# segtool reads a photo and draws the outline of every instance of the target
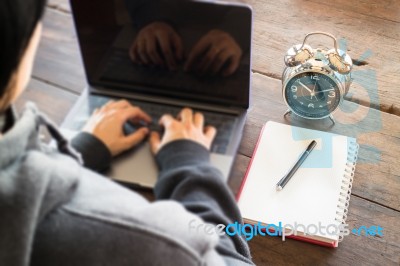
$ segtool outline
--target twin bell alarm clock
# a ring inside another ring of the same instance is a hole
[[[334,124],[335,122],[332,115],[338,108],[349,89],[351,82],[351,77],[352,61],[349,55],[343,51],[338,49],[336,38],[331,34],[323,32],[313,32],[306,35],[302,44],[295,45],[288,50],[284,58],[285,68],[282,77],[282,93],[285,102],[289,108],[283,116],[292,113],[303,118],[315,120],[327,118],[329,117]],[[313,49],[310,45],[306,44],[307,39],[313,35],[322,35],[330,37],[333,41],[334,45],[333,49],[328,50],[320,48]]]

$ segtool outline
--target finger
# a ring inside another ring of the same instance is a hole
[[[178,116],[183,123],[193,123],[193,113],[192,109],[188,108],[183,108],[181,112],[180,112]]]
[[[203,73],[203,72],[207,72],[207,71],[212,64],[221,52],[219,49],[219,48],[214,47],[210,47],[207,52],[206,54],[198,65],[198,70]]]
[[[175,49],[175,55],[176,57],[180,62],[183,58],[183,46],[182,41],[179,35],[177,34],[173,34],[172,37],[173,44]]]
[[[148,128],[144,127],[143,127],[139,129],[134,133],[129,135],[124,138],[124,142],[126,145],[125,151],[126,150],[140,143],[146,137],[149,132]]]
[[[153,154],[157,154],[158,150],[159,150],[160,144],[161,142],[159,133],[153,131],[152,133],[151,131],[150,140],[149,138],[151,150]]]
[[[116,109],[122,109],[133,106],[131,104],[131,103],[124,99],[121,100],[115,101],[113,101],[109,106],[109,108]]]
[[[109,101],[100,108],[100,111],[105,111],[109,109],[115,101],[113,100],[111,100]]]
[[[138,50],[138,54],[140,58],[140,59],[144,64],[149,65],[150,63],[149,59],[147,58],[146,51],[146,40],[144,39],[139,42],[137,52]]]
[[[150,123],[152,119],[151,118],[150,116],[138,107],[135,107],[131,106],[127,108],[121,110],[121,118],[123,121],[132,120],[138,120],[136,119],[142,120],[148,123]]]
[[[219,55],[213,63],[211,69],[212,74],[217,74],[221,70],[223,66],[230,57],[230,53],[227,51],[224,52],[220,54]]]
[[[191,51],[187,62],[184,67],[185,71],[191,71],[197,60],[197,59],[209,46],[210,45],[208,40],[206,39],[208,38],[202,38],[194,47]]]
[[[204,115],[202,113],[198,112],[197,111],[194,115],[194,123],[196,127],[202,129],[204,125]]]
[[[232,74],[236,71],[240,64],[240,57],[238,56],[233,58],[232,59],[228,67],[224,70],[222,74],[224,77],[228,76]]]
[[[172,52],[170,39],[169,38],[167,34],[161,34],[157,36],[160,47],[165,60],[167,64],[169,70],[173,70],[176,68],[176,64],[174,56]]]
[[[160,118],[159,123],[159,124],[165,128],[167,128],[176,120],[169,114],[165,114]]]
[[[136,61],[137,64],[142,65],[143,65],[143,63],[140,58],[140,55],[138,46],[137,45],[134,51],[133,51],[135,55]]]
[[[129,50],[129,55],[131,59],[134,63],[139,63],[135,50],[137,49],[136,40],[132,45]]]
[[[147,44],[146,49],[147,49],[146,52],[149,56],[153,64],[159,66],[163,66],[164,64],[164,63],[158,52],[157,47],[157,42],[156,38],[153,37]]]
[[[204,132],[206,137],[210,142],[211,143],[214,139],[216,135],[217,131],[215,127],[211,126],[206,126]]]

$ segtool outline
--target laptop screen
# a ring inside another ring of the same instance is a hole
[[[71,0],[72,8],[84,65],[89,84],[111,90],[125,90],[140,93],[237,106],[248,107],[249,101],[251,44],[251,9],[246,6],[182,0]]]

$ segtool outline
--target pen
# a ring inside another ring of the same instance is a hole
[[[314,139],[308,146],[307,148],[302,154],[299,159],[294,165],[288,173],[277,183],[276,188],[277,191],[281,191],[289,181],[291,178],[296,172],[301,165],[306,159],[316,145],[317,143]]]

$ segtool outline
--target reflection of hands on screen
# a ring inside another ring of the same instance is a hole
[[[129,53],[131,58],[134,63],[152,66],[166,67],[170,70],[175,70],[177,67],[177,62],[183,59],[183,47],[181,38],[171,26],[164,22],[153,22],[141,29],[130,47]]]
[[[193,112],[193,110],[189,108],[184,108],[180,113],[176,119],[170,115],[166,114],[161,117],[159,123],[163,126],[165,130],[163,135],[161,138],[158,132],[152,132],[150,136],[150,144],[153,154],[157,154],[160,149],[168,143],[178,140],[187,139],[185,140],[190,140],[199,144],[210,150],[212,143],[217,131],[214,127],[210,126],[204,126],[205,123],[203,114],[198,112]]]
[[[228,76],[234,73],[239,66],[242,54],[242,50],[240,47],[231,35],[224,31],[215,29],[210,31],[197,42],[189,54],[188,60],[185,65],[185,71],[192,71],[201,74],[220,74],[223,76]]]

